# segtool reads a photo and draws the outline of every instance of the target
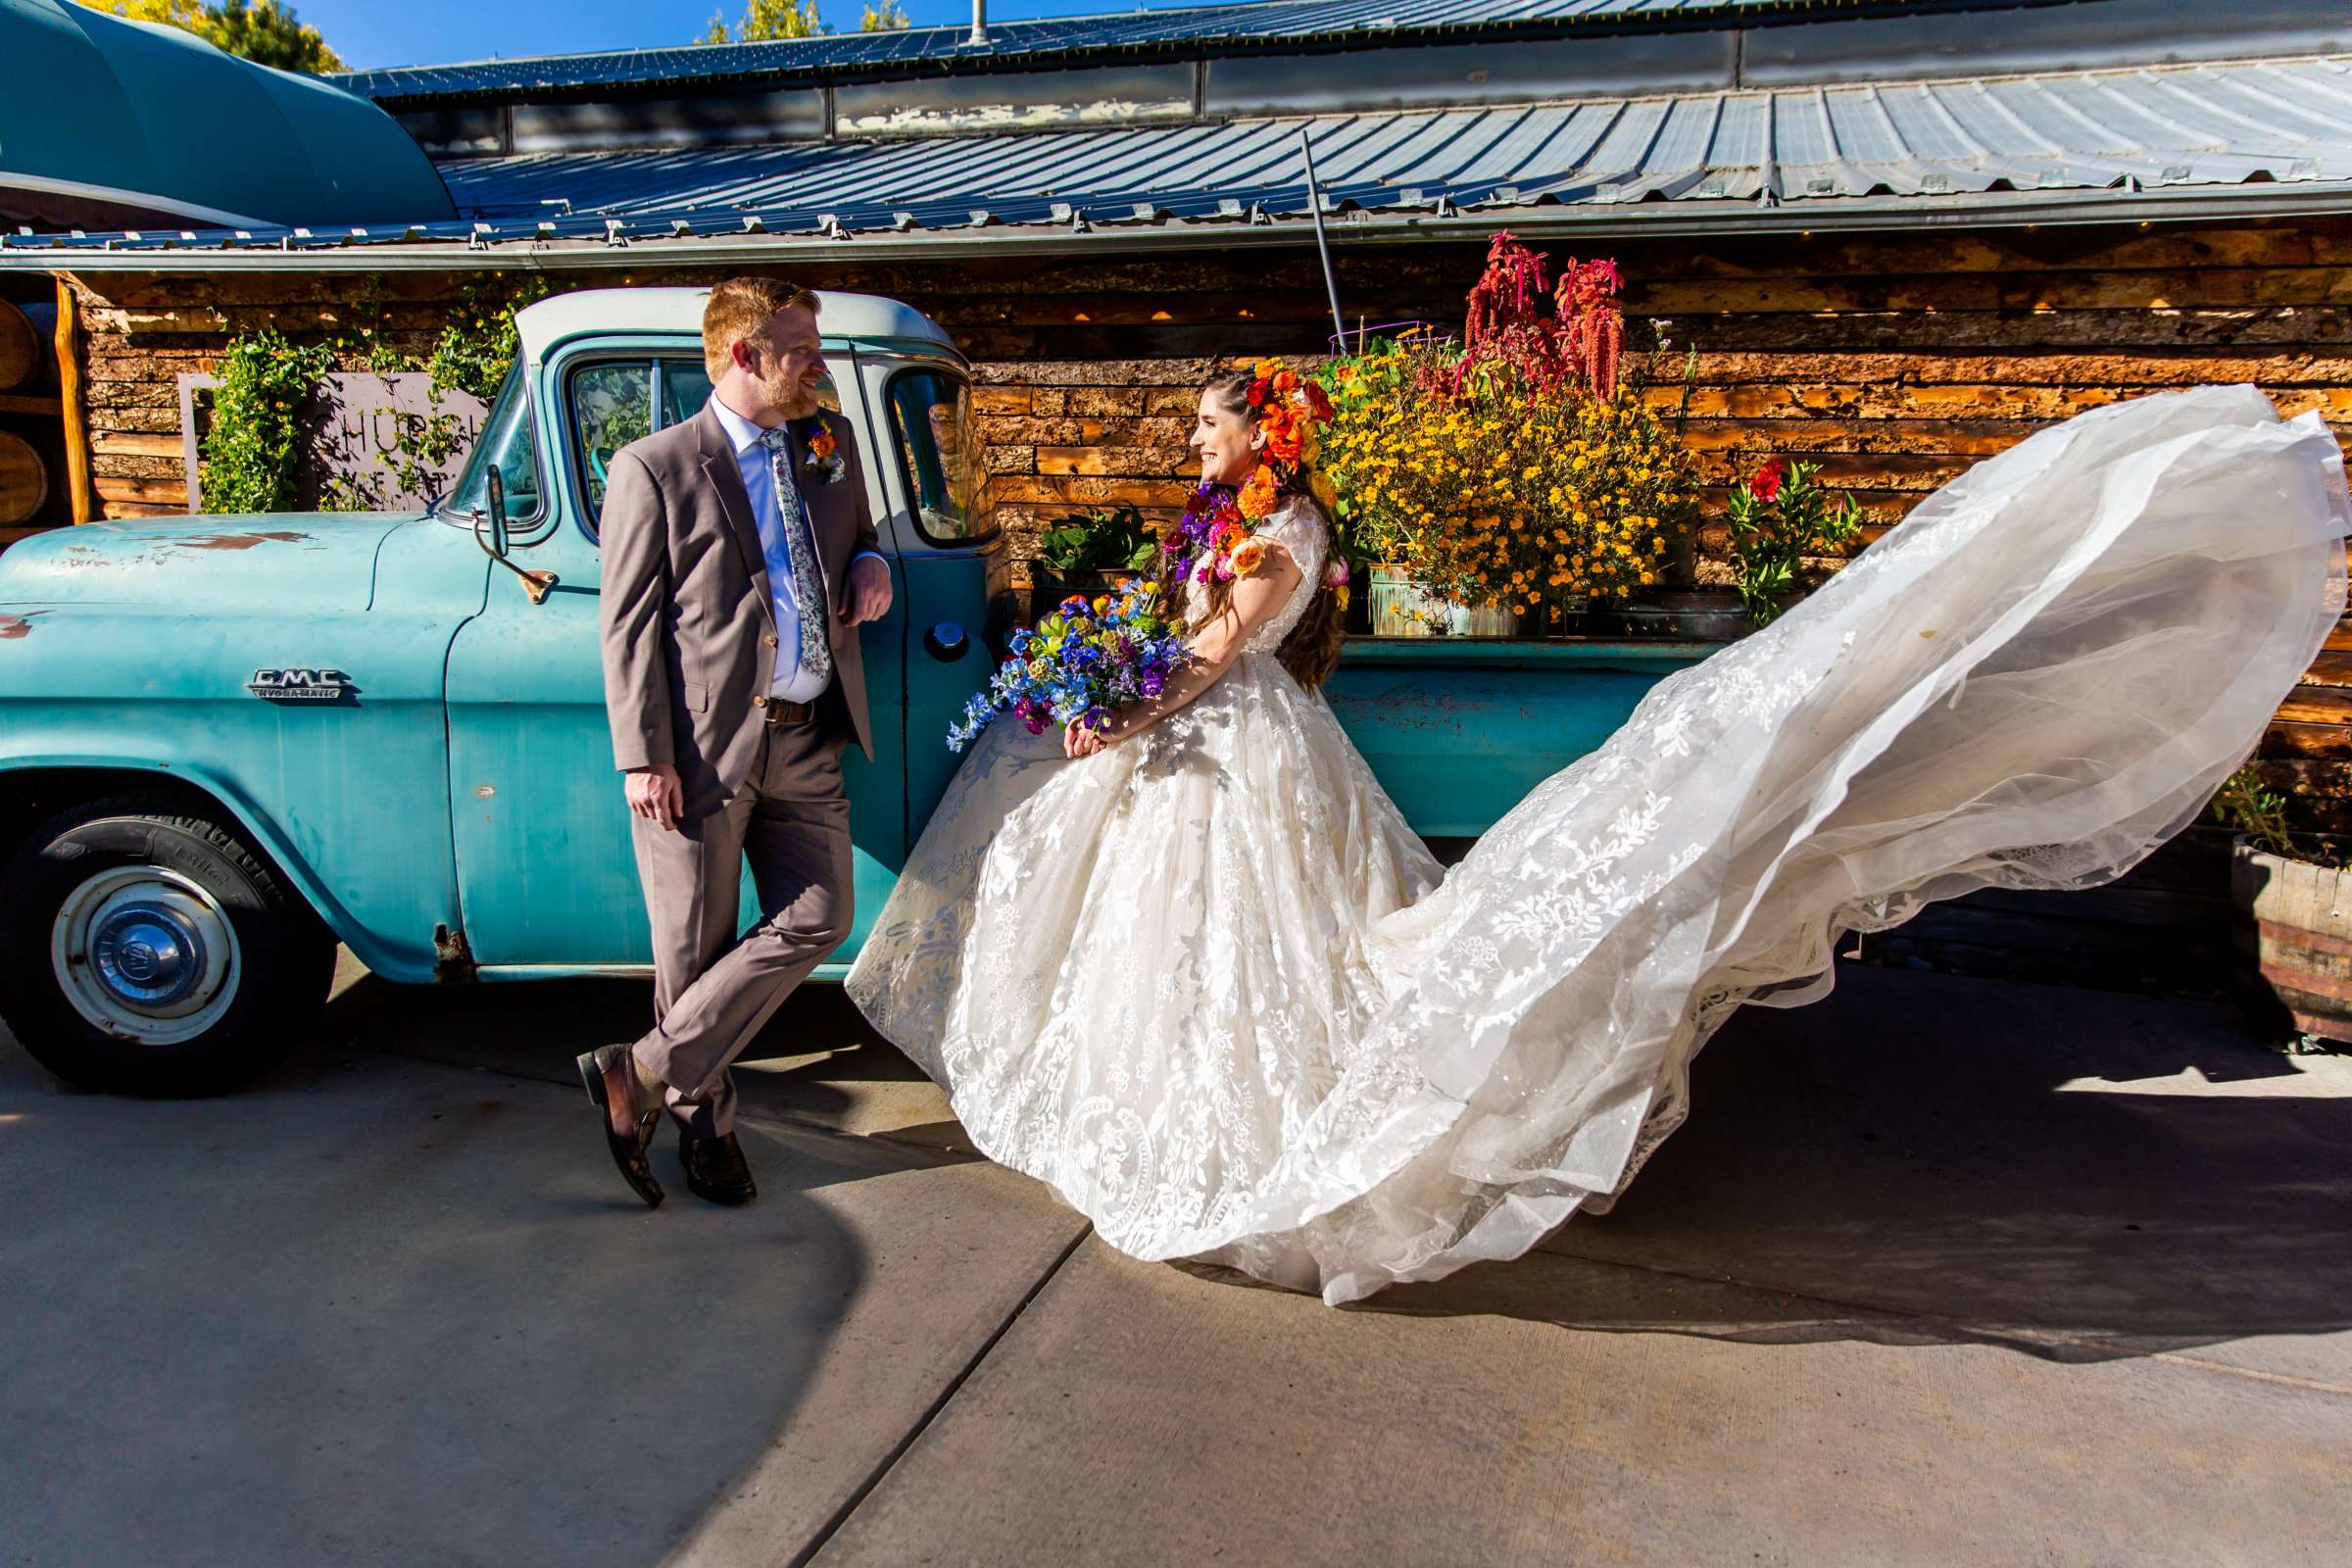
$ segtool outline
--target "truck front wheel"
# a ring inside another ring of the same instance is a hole
[[[0,1018],[30,1054],[58,1076],[82,1087],[145,1095],[199,1095],[230,1088],[270,1063],[316,1014],[332,981],[333,939],[281,877],[231,829],[155,799],[125,798],[89,803],[53,819],[29,836],[0,874]]]

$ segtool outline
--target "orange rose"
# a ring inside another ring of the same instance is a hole
[[[1232,568],[1236,577],[1253,575],[1263,564],[1270,547],[1267,540],[1252,535],[1234,550],[1230,559]]]

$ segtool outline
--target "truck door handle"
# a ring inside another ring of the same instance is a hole
[[[963,628],[954,621],[941,621],[927,631],[924,640],[925,651],[934,659],[944,662],[953,662],[963,657],[969,646],[969,640]]]

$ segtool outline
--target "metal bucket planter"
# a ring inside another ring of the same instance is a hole
[[[1366,573],[1370,635],[1384,637],[1454,637],[1510,638],[1522,634],[1522,617],[1505,606],[1470,607],[1434,595],[1414,584],[1405,566],[1372,565]]]
[[[1368,569],[1365,596],[1369,604],[1371,635],[1383,637],[1428,637],[1461,635],[1467,631],[1466,613],[1456,606],[1416,586],[1404,566],[1377,564]]]
[[[1738,593],[1730,589],[1661,588],[1648,591],[1639,599],[1594,609],[1592,615],[1594,635],[1708,642],[1733,642],[1757,629]],[[1798,596],[1790,596],[1783,605],[1793,603]]]
[[[2234,935],[2239,952],[2252,961],[2263,983],[2305,1034],[2352,1045],[2352,872],[2260,851],[2242,834],[2232,842],[2231,901],[2238,917]],[[2330,855],[2349,846],[2332,840],[2325,846]]]

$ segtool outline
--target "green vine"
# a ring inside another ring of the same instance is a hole
[[[223,357],[203,448],[202,491],[206,512],[282,511],[291,507],[302,445],[294,415],[321,378],[339,368],[381,374],[428,372],[430,414],[403,417],[392,450],[377,454],[378,470],[330,476],[321,486],[318,504],[322,511],[386,511],[396,495],[429,494],[469,437],[466,418],[442,404],[454,392],[490,402],[520,350],[514,313],[550,292],[545,280],[531,276],[518,281],[485,280],[466,284],[425,355],[403,351],[386,327],[380,288],[362,297],[358,322],[324,345],[297,349],[272,326],[235,338]]]
[[[204,512],[212,514],[283,511],[291,505],[302,447],[297,412],[334,364],[333,349],[322,345],[297,347],[271,326],[236,338],[219,364],[210,422],[201,445],[200,489]]]

